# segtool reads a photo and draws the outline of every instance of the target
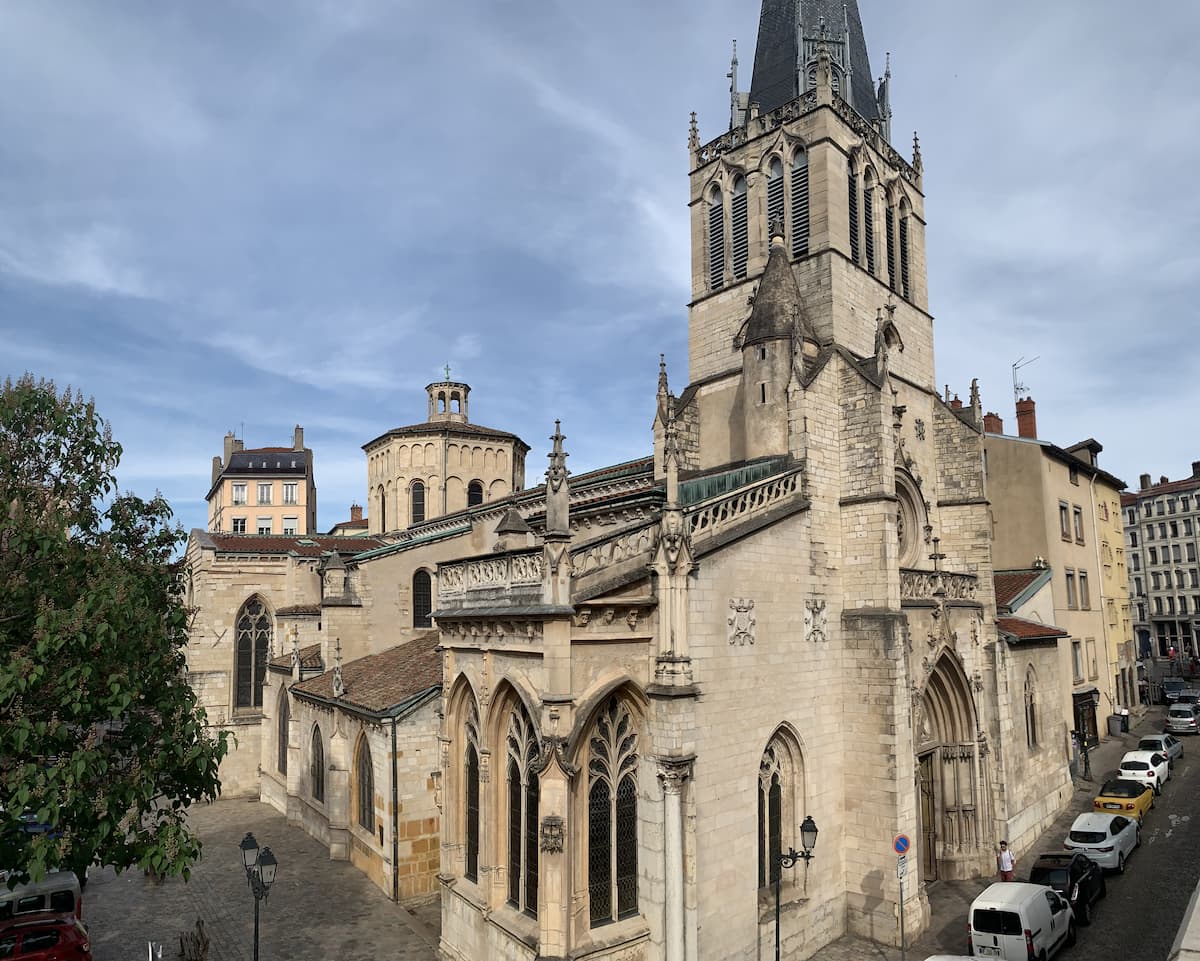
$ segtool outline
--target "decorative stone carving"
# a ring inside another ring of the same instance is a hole
[[[755,602],[751,599],[741,598],[732,598],[729,602],[729,608],[731,612],[727,619],[729,644],[743,646],[747,644],[754,644],[756,639],[756,617],[754,613]]]
[[[690,778],[692,773],[692,758],[683,758],[662,757],[658,758],[658,769],[657,776],[662,786],[664,794],[678,795],[682,793],[684,782]]]
[[[564,851],[564,822],[562,817],[555,815],[547,815],[542,819],[539,849],[542,853],[559,854]]]
[[[802,494],[802,480],[798,469],[788,473],[767,478],[752,486],[743,488],[721,499],[705,504],[687,515],[693,539],[715,535],[747,519],[759,515],[798,494]]]
[[[576,577],[607,568],[614,564],[643,555],[651,554],[655,547],[655,536],[656,524],[651,524],[634,530],[616,534],[597,542],[587,545],[571,554],[571,575]]]
[[[918,417],[914,422],[914,428],[916,439],[923,442],[926,438],[926,428],[924,420]]]
[[[813,599],[805,601],[805,609],[804,620],[806,640],[815,643],[828,641],[827,628],[827,603],[822,600]]]
[[[636,630],[639,619],[639,611],[635,608],[628,611],[625,618],[626,623],[630,631]]]
[[[591,619],[591,612],[590,608],[581,608],[574,616],[574,623],[576,627],[586,627]]]
[[[901,570],[901,599],[935,599],[941,597],[952,600],[975,600],[978,587],[978,579],[976,575],[951,573],[942,571]]]

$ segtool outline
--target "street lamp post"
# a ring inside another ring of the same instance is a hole
[[[269,891],[275,879],[278,862],[268,846],[260,850],[257,842],[252,833],[248,832],[239,845],[248,883],[254,897],[253,961],[259,961],[259,933],[260,903],[269,896]]]
[[[781,910],[781,881],[783,869],[793,867],[801,860],[808,862],[814,856],[812,852],[817,841],[818,829],[812,817],[806,816],[800,828],[802,847],[800,852],[792,848],[779,854],[775,879],[775,961],[781,960],[781,930],[780,926]]]

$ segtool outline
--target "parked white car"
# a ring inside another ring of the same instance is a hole
[[[1169,765],[1173,765],[1175,761],[1183,757],[1184,747],[1181,741],[1169,733],[1144,735],[1139,740],[1138,751],[1150,751],[1167,755]]]
[[[1079,815],[1073,823],[1064,844],[1066,849],[1082,853],[1102,868],[1124,873],[1126,861],[1132,853],[1141,843],[1139,827],[1135,819],[1119,814],[1088,812]]]
[[[1150,785],[1157,793],[1161,793],[1162,787],[1170,777],[1169,764],[1166,756],[1157,752],[1145,751],[1130,751],[1122,757],[1119,767],[1119,777],[1138,781]]]

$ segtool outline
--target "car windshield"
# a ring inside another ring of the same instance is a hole
[[[1123,770],[1148,770],[1150,766],[1148,762],[1132,760],[1133,761],[1125,761],[1121,763],[1120,768]]]
[[[1064,868],[1040,868],[1035,866],[1031,873],[1030,879],[1031,883],[1052,886],[1065,886],[1069,879],[1068,871]]]
[[[1172,706],[1169,710],[1169,715],[1173,717],[1182,717],[1187,718],[1193,716],[1193,711],[1188,705],[1178,705],[1176,706]]]
[[[1022,934],[1022,928],[1019,916],[1014,912],[991,909],[976,909],[973,913],[973,926],[975,931],[982,934],[1005,935],[1014,935],[1018,936]]]
[[[1106,833],[1094,831],[1073,830],[1069,832],[1069,839],[1075,843],[1084,844],[1098,844],[1106,840]]]
[[[1147,750],[1156,751],[1160,749],[1160,742],[1155,739],[1145,739],[1139,742],[1139,750]]]
[[[1179,691],[1183,690],[1185,686],[1185,682],[1180,679],[1166,679],[1162,681],[1162,687],[1164,691]]]
[[[1105,796],[1127,798],[1139,797],[1146,789],[1139,783],[1121,779],[1117,779],[1105,783],[1100,794]]]

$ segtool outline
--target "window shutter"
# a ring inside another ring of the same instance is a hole
[[[900,263],[901,287],[902,294],[906,299],[910,299],[909,250],[908,218],[906,214],[900,217],[899,226]]]
[[[860,251],[859,228],[858,193],[857,173],[852,161],[848,167],[848,209],[850,252],[851,259],[856,263],[860,263],[861,255]]]
[[[792,205],[792,257],[805,257],[809,251],[809,175],[807,155],[804,151],[798,151],[793,160],[791,179]]]
[[[739,177],[735,184],[731,202],[732,265],[735,279],[743,279],[747,276],[748,249],[747,190],[744,178]]]
[[[715,191],[709,202],[709,274],[710,286],[713,290],[720,289],[724,283],[725,252],[724,239],[724,211],[722,197],[719,191]]]
[[[875,274],[876,268],[874,239],[873,206],[873,183],[864,179],[863,192],[863,200],[864,242],[867,269],[871,274]]]
[[[895,228],[894,224],[896,211],[894,206],[888,206],[886,210],[885,233],[888,281],[889,286],[894,292],[897,288],[895,249]]]

